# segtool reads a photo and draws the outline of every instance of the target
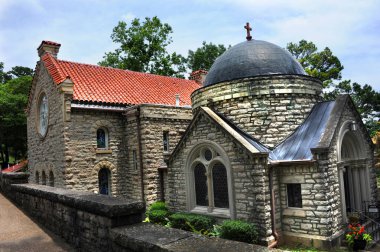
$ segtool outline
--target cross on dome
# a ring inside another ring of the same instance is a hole
[[[252,40],[252,36],[250,35],[250,31],[252,31],[252,29],[249,24],[249,21],[248,23],[247,21],[246,26],[243,27],[247,30],[247,38],[246,36],[247,41],[248,41]]]

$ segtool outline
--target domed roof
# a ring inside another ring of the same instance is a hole
[[[306,75],[305,71],[299,63],[292,57],[290,53],[278,46],[265,41],[255,40],[250,40],[238,44],[229,49],[216,59],[205,79],[204,86],[206,86],[225,81],[249,77],[278,74],[301,75]]]

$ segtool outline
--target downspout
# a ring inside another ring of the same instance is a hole
[[[139,161],[140,165],[141,189],[142,201],[146,202],[145,201],[144,184],[144,174],[143,167],[142,148],[141,134],[140,115],[140,107],[138,107],[137,106],[135,116],[136,114],[137,129],[137,133],[139,152]]]
[[[275,194],[273,186],[273,166],[270,165],[269,170],[269,186],[270,192],[271,198],[270,196],[271,210],[271,215],[272,233],[273,235],[275,240],[273,243],[268,246],[268,248],[273,248],[277,246],[278,244],[278,240],[279,236],[276,230],[275,211]]]

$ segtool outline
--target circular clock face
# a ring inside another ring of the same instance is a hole
[[[48,121],[48,102],[47,98],[45,94],[44,93],[40,99],[39,108],[39,133],[44,137],[47,131]]]

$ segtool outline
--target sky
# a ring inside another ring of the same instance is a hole
[[[118,45],[113,42],[110,36],[114,27],[121,21],[129,22],[133,19],[157,16],[161,21],[169,24],[173,29],[172,37],[173,41],[167,50],[187,56],[189,50],[195,50],[202,45],[203,41],[232,46],[245,40],[246,32],[243,27],[247,21],[251,23],[253,39],[264,40],[285,48],[288,42],[298,42],[303,39],[314,42],[320,51],[328,46],[340,60],[344,67],[342,77],[362,84],[370,84],[375,90],[380,91],[380,2],[376,0],[272,0],[268,1],[260,0],[155,0],[33,0],[0,0],[0,62],[4,62],[6,71],[15,66],[23,66],[34,68],[38,60],[37,49],[43,39],[61,43],[58,59],[91,64],[96,64],[101,61],[105,53],[116,49]]]

